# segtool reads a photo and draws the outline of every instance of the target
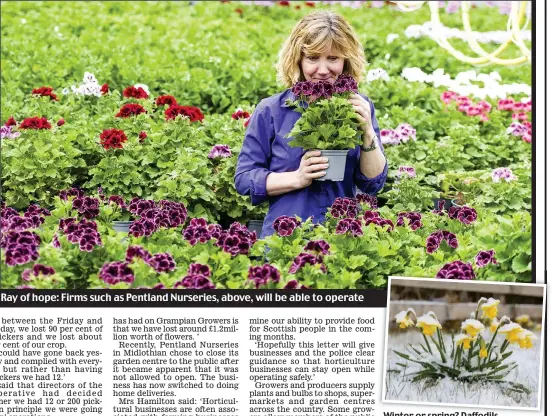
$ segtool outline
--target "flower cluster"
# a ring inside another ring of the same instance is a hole
[[[72,205],[73,209],[76,209],[84,218],[89,219],[93,219],[99,215],[99,200],[95,198],[85,196],[83,197],[78,197],[73,200]]]
[[[390,79],[389,75],[388,75],[387,71],[381,68],[376,68],[378,69],[373,69],[368,71],[366,78],[367,82],[371,82],[377,80],[389,81]]]
[[[42,86],[44,87],[37,88],[32,90],[32,95],[39,96],[44,96],[48,97],[52,100],[58,101],[57,95],[53,93],[53,89],[52,87],[48,87]]]
[[[139,258],[143,260],[144,262],[148,263],[151,257],[151,254],[144,248],[140,246],[130,246],[127,248],[125,262],[129,263],[133,262],[134,258]]]
[[[292,88],[292,92],[296,97],[300,97],[302,99],[309,97],[315,100],[320,98],[327,99],[336,94],[341,94],[353,92],[358,93],[358,87],[355,80],[352,76],[345,74],[341,74],[333,84],[326,81],[315,82],[309,81],[300,81],[294,84]]]
[[[130,86],[126,88],[125,88],[123,92],[123,96],[128,98],[145,99],[149,97],[149,94],[144,87],[145,86]]]
[[[328,242],[324,240],[314,240],[310,241],[305,245],[304,250],[308,252],[312,252],[316,254],[322,254],[324,255],[329,254],[330,250],[330,246]]]
[[[127,118],[129,117],[138,115],[146,112],[145,108],[139,104],[129,103],[127,103],[122,106],[119,111],[115,116],[116,117],[123,118]]]
[[[20,129],[51,129],[52,127],[48,120],[44,117],[32,117],[30,118],[25,118],[21,123],[19,126]]]
[[[456,235],[448,231],[444,230],[439,230],[429,235],[426,241],[426,251],[429,255],[437,251],[440,245],[442,240],[445,240],[446,244],[450,247],[456,249],[458,246],[458,241]]]
[[[191,263],[188,269],[187,275],[180,280],[175,283],[174,288],[180,288],[178,287],[193,289],[214,289],[215,285],[210,280],[211,275],[211,271],[209,266],[197,263]]]
[[[418,212],[399,212],[396,226],[405,226],[405,218],[408,219],[409,228],[414,231],[422,227],[423,225],[421,221],[421,214]]]
[[[169,107],[178,104],[177,101],[174,96],[170,95],[163,95],[158,97],[157,98],[155,103],[157,106],[161,106],[168,105]]]
[[[37,263],[33,265],[32,269],[25,269],[22,273],[22,280],[23,280],[28,282],[40,277],[54,275],[56,270],[52,267]]]
[[[59,191],[59,196],[61,200],[67,201],[68,197],[74,196],[75,197],[80,198],[85,196],[84,192],[82,189],[78,188],[71,188],[63,190]]]
[[[407,176],[408,177],[412,178],[416,177],[416,172],[414,167],[410,166],[399,166],[397,177]]]
[[[528,117],[527,113],[532,111],[532,100],[528,98],[523,101],[517,102],[511,98],[507,98],[499,100],[497,106],[499,110],[512,112],[512,119],[522,121],[527,121]]]
[[[183,225],[186,221],[188,214],[186,207],[181,203],[165,200],[161,200],[157,203],[152,200],[145,200],[138,198],[133,198],[129,204],[128,209],[133,215],[140,218],[133,222],[129,228],[129,233],[135,237],[150,236],[156,231],[161,228],[175,228]]]
[[[360,194],[360,193],[356,195],[356,197],[357,201],[361,204],[366,204],[372,209],[377,209],[378,207],[378,201],[376,196],[367,194]]]
[[[13,266],[25,264],[32,261],[36,261],[39,257],[38,250],[41,241],[39,236],[35,233],[30,231],[10,231],[4,234],[3,232],[0,242],[0,248],[5,249],[5,261],[8,266]]]
[[[208,156],[208,158],[212,159],[219,158],[224,158],[231,157],[232,153],[229,146],[221,144],[216,144],[218,145],[213,146]]]
[[[401,123],[394,129],[381,129],[380,134],[381,144],[397,145],[401,143],[405,143],[410,140],[416,141],[416,130],[412,126],[407,123]]]
[[[9,116],[11,117],[4,123],[4,126],[8,127],[11,126],[15,126],[17,125],[17,121],[15,120],[13,116]]]
[[[176,264],[172,256],[168,253],[157,253],[149,258],[147,262],[155,271],[159,273],[172,271],[176,268]]]
[[[191,289],[215,289],[215,286],[209,278],[203,275],[199,274],[188,274],[174,284],[173,288],[178,289],[178,288]]]
[[[203,122],[204,116],[200,109],[196,107],[192,106],[188,106],[172,105],[165,110],[165,114],[166,120],[174,120],[178,116],[188,117],[191,123],[192,122],[198,121]]]
[[[139,134],[139,142],[142,143],[144,142],[147,137],[148,137],[146,132],[145,131],[141,131]]]
[[[192,245],[199,243],[205,243],[212,239],[216,240],[215,245],[221,248],[226,252],[234,256],[240,254],[248,254],[250,249],[256,241],[256,231],[250,232],[247,227],[237,222],[232,223],[228,230],[223,230],[219,224],[208,224],[204,218],[193,218],[190,222],[189,226],[182,231],[183,237],[186,240]]]
[[[108,88],[107,84],[100,86],[95,76],[91,73],[85,72],[82,83],[78,87],[72,86],[71,87],[72,92],[76,95],[93,96],[100,97],[108,92]],[[68,89],[64,89],[64,94],[68,93]]]
[[[102,267],[100,271],[99,276],[105,283],[112,285],[122,282],[132,284],[134,281],[134,275],[131,269],[126,262],[114,261],[116,262],[107,263]]]
[[[248,280],[251,280],[254,284],[256,289],[259,289],[259,287],[267,285],[269,282],[278,283],[280,280],[280,273],[277,268],[269,264],[265,264],[262,266],[250,266],[248,272]]]
[[[359,212],[359,202],[355,199],[344,197],[345,198],[337,197],[330,208],[330,213],[333,218],[356,218]]]
[[[294,274],[298,272],[301,268],[308,264],[313,265],[320,265],[319,267],[322,272],[326,273],[327,269],[323,262],[323,255],[316,255],[309,253],[300,253],[293,261],[292,265],[290,266],[289,273]]]
[[[1,125],[0,130],[0,139],[14,139],[20,136],[22,134],[19,132],[12,131],[12,126]]]
[[[92,252],[95,246],[102,246],[102,241],[98,229],[96,221],[89,221],[85,218],[77,222],[76,218],[66,218],[64,219],[60,219],[59,228],[66,236],[68,241],[74,244],[78,243],[81,251]]]
[[[338,234],[345,234],[349,231],[353,237],[362,236],[363,234],[362,228],[362,224],[360,220],[351,218],[343,218],[337,223],[335,233]]]
[[[299,283],[297,280],[294,279],[287,282],[283,289],[308,289],[308,287],[304,285]]]
[[[478,253],[475,257],[475,262],[478,267],[483,267],[491,263],[493,264],[497,264],[497,261],[495,257],[495,252],[492,248],[491,250],[483,251],[483,250]]]
[[[388,219],[382,218],[377,211],[366,210],[363,216],[366,225],[373,224],[383,227],[388,226],[387,231],[390,232],[394,229],[394,225],[392,221]]]
[[[100,135],[100,143],[106,150],[111,149],[122,149],[123,145],[128,139],[124,131],[117,129],[105,129]]]
[[[435,278],[444,279],[471,280],[475,279],[475,274],[472,265],[469,263],[465,263],[459,260],[445,264],[438,272]]]
[[[240,108],[239,108],[232,114],[232,118],[235,120],[242,119],[247,119],[251,116],[250,115],[247,111],[244,111]]]
[[[528,121],[523,121],[522,123],[512,122],[510,126],[506,129],[507,134],[511,134],[515,136],[521,136],[524,141],[528,143],[532,143],[532,123]]]
[[[401,76],[411,82],[422,82],[429,83],[436,87],[443,86],[460,95],[477,97],[481,99],[492,98],[504,98],[508,95],[513,94],[531,94],[531,85],[517,83],[511,84],[500,84],[501,78],[499,73],[495,71],[488,74],[484,73],[478,73],[474,70],[470,70],[458,73],[454,79],[441,68],[436,69],[433,73],[427,74],[420,68],[415,67],[413,68],[403,68]],[[483,82],[483,87],[477,85]],[[440,29],[438,33],[443,33]],[[473,83],[470,81],[476,81],[477,83]]]
[[[510,182],[516,180],[517,180],[517,178],[509,168],[497,168],[492,171],[492,181],[496,183],[497,183],[503,180],[506,182]]]
[[[469,97],[457,94],[456,92],[447,90],[441,94],[441,99],[446,106],[451,102],[456,101],[457,109],[462,112],[469,116],[479,116],[482,121],[489,121],[488,113],[493,109],[491,104],[484,100],[478,101],[477,103],[473,102]]]
[[[297,227],[301,224],[300,220],[293,217],[285,216],[278,216],[273,223],[273,227],[280,237],[290,236]]]
[[[448,213],[449,218],[453,219],[457,219],[463,223],[467,225],[473,223],[477,218],[477,213],[475,209],[467,206],[457,207],[453,206],[449,208]]]

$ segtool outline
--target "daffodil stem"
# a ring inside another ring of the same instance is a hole
[[[489,344],[487,348],[488,351],[491,352],[491,348],[494,341],[498,332],[498,328],[493,335]],[[489,356],[484,360],[484,364],[486,364],[490,359],[490,353]]]
[[[500,351],[501,355],[506,349],[509,344],[508,340],[505,339],[501,347]]]
[[[424,339],[426,343],[426,345],[430,354],[432,354],[432,350],[429,343],[427,338],[425,334],[422,333]]]
[[[436,346],[443,362],[444,365],[446,363],[446,359],[442,349],[437,341],[432,337],[430,337],[430,338]]]
[[[437,332],[439,341],[441,348],[443,351],[446,356],[446,348],[442,335],[441,331],[438,327],[437,330]]]

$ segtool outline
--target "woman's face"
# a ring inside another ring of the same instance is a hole
[[[314,82],[325,81],[332,83],[334,83],[337,78],[343,71],[345,60],[342,56],[341,58],[335,49],[328,48],[320,54],[315,54],[303,56],[301,60],[301,69],[305,78],[305,80]]]

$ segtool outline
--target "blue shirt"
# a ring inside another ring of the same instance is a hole
[[[236,172],[234,178],[235,185],[239,194],[250,196],[252,204],[256,205],[268,200],[269,209],[264,221],[260,238],[270,235],[274,232],[272,225],[275,219],[282,215],[297,216],[304,220],[312,216],[315,223],[323,222],[328,208],[337,197],[355,197],[357,187],[365,193],[374,195],[382,188],[387,177],[387,161],[382,173],[371,179],[361,173],[359,164],[360,158],[360,145],[350,150],[348,154],[344,180],[339,182],[327,181],[314,181],[308,187],[275,196],[267,196],[266,179],[271,172],[288,172],[297,170],[305,150],[299,147],[291,147],[287,144],[293,138],[285,138],[301,115],[285,104],[286,100],[295,98],[290,89],[283,92],[264,99],[258,104],[250,119],[241,151],[238,157]],[[374,105],[367,97],[363,96],[371,105],[372,123],[375,132],[380,138],[380,131],[375,115]],[[383,150],[380,139],[378,145]]]

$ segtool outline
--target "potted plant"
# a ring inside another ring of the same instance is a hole
[[[295,107],[295,111],[299,112],[301,116],[287,136],[294,138],[288,143],[290,147],[301,147],[306,150],[312,149],[321,151],[321,156],[328,159],[328,168],[324,176],[314,180],[327,181],[343,181],[348,151],[362,144],[362,127],[358,120],[357,115],[348,99],[350,93],[358,91],[356,82],[350,75],[340,75],[335,83],[303,81],[297,82],[292,89],[296,101],[288,100],[288,105]]]

